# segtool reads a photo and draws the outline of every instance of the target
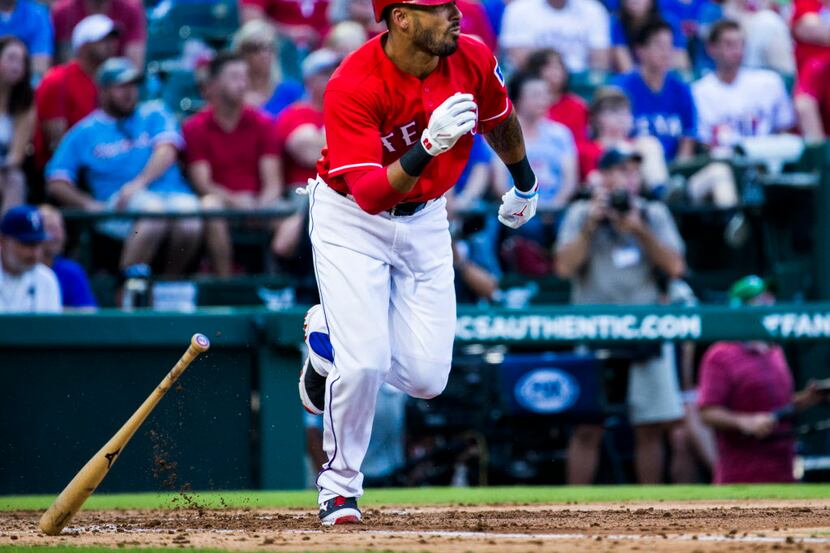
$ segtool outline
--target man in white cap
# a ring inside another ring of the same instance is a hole
[[[146,20],[142,4],[133,0],[57,0],[52,7],[52,20],[54,27],[56,50],[56,58],[60,61],[66,61],[71,55],[71,43],[72,31],[81,20],[93,14],[102,14],[112,19],[119,31],[117,55],[127,57],[138,67],[143,67],[147,41]]]
[[[75,57],[67,63],[53,67],[45,76],[36,90],[35,98],[38,121],[35,137],[36,160],[39,168],[45,166],[65,132],[73,125],[94,110],[97,106],[98,95],[94,77],[97,70],[105,60],[115,55],[118,31],[109,17],[97,13],[84,19],[74,28],[72,35],[72,46]]]

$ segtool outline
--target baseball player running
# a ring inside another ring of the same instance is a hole
[[[449,375],[456,321],[453,264],[444,193],[453,186],[467,162],[475,132],[482,133],[512,174],[515,186],[503,195],[498,214],[500,221],[511,228],[519,227],[535,215],[537,183],[526,157],[522,131],[507,95],[497,60],[483,43],[460,33],[460,13],[453,0],[373,0],[375,18],[386,22],[389,31],[373,39],[345,59],[327,84],[323,108],[327,145],[318,164],[318,179],[309,182],[309,229],[321,302],[306,313],[305,332],[309,353],[301,374],[299,388],[302,403],[311,414],[324,414],[324,448],[328,458],[317,478],[321,522],[325,525],[360,522],[357,500],[363,494],[361,466],[368,446],[378,391],[385,381],[413,397],[429,399],[443,392]]]

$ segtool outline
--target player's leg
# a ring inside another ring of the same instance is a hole
[[[228,221],[222,218],[214,217],[205,220],[205,239],[208,255],[214,271],[219,277],[230,277],[232,270],[233,250]],[[217,195],[209,194],[202,197],[201,201],[203,209],[207,211],[214,210],[221,210],[225,208],[225,202]]]
[[[170,227],[169,221],[157,218],[150,218],[136,220],[124,241],[121,259],[121,267],[124,268],[136,264],[142,263],[151,264],[157,252],[168,232]],[[130,211],[164,211],[164,204],[157,196],[147,191],[142,191],[134,195],[126,208]]]
[[[199,217],[187,218],[173,219],[171,225],[167,258],[165,266],[170,275],[179,275],[183,274],[201,246],[204,225]],[[162,196],[169,211],[178,212],[197,212],[200,205],[196,196],[189,194],[170,193]]]
[[[397,257],[393,267],[390,306],[390,331],[392,346],[392,369],[387,379],[390,384],[414,397],[429,399],[438,395],[444,390],[449,376],[456,322],[456,305],[450,234],[443,201],[408,219],[396,218],[403,232],[399,232],[400,246],[396,248]]]
[[[318,312],[309,317],[309,331],[327,335],[331,344],[332,358],[326,379],[324,414],[324,446],[328,460],[318,478],[319,500],[322,506],[321,519],[324,524],[338,522],[338,513],[345,512],[359,520],[360,514],[354,502],[363,492],[360,468],[368,446],[378,391],[389,369],[391,360],[388,317],[390,280],[388,263],[382,259],[390,249],[394,236],[394,228],[361,211],[355,203],[338,195],[321,183],[312,188],[309,226],[314,255],[315,269],[322,305]]]
[[[628,400],[629,420],[635,430],[635,469],[640,483],[653,483],[662,479],[664,458],[663,437],[667,429],[682,418],[684,414],[677,376],[673,344],[663,344],[657,356],[632,363],[629,373],[628,384]]]
[[[604,431],[602,423],[578,423],[572,430],[567,449],[567,455],[566,478],[569,485],[588,485],[593,484],[600,459],[600,449]]]

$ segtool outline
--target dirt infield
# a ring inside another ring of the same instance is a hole
[[[322,530],[313,511],[256,509],[202,509],[192,506],[169,510],[82,511],[60,537],[46,537],[37,530],[39,511],[0,511],[0,545],[102,545],[128,548],[146,546],[199,547],[248,551],[425,551],[489,553],[531,551],[581,552],[674,551],[694,553],[706,551],[830,551],[830,499],[819,501],[758,501],[507,506],[467,507],[397,507],[369,508],[364,511],[364,525]]]

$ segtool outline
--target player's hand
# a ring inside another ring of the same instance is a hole
[[[436,156],[445,152],[452,148],[461,136],[473,130],[476,124],[477,114],[477,106],[473,99],[472,94],[466,94],[456,93],[445,101],[432,112],[427,128],[422,132],[421,143],[430,155]]]
[[[124,184],[119,192],[115,202],[115,209],[118,211],[125,210],[129,205],[130,200],[139,192],[146,188],[146,184],[145,182],[135,179]]]
[[[637,207],[633,207],[627,212],[622,214],[617,211],[612,209],[607,211],[607,215],[612,224],[617,231],[622,234],[633,234],[639,237],[646,229],[646,227],[640,211]]]
[[[772,433],[777,423],[775,416],[769,413],[741,414],[738,420],[738,425],[742,433],[752,436],[759,439],[763,439]]]
[[[501,223],[511,228],[516,229],[522,226],[534,216],[537,210],[538,194],[538,182],[527,192],[518,191],[514,186],[502,196],[502,203],[498,212],[498,218]]]

